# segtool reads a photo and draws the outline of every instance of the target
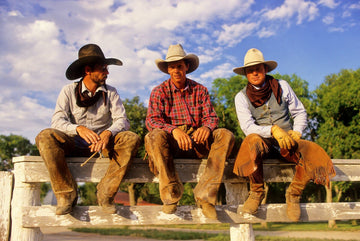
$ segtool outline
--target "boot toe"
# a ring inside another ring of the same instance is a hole
[[[202,208],[202,212],[204,215],[206,217],[210,219],[217,219],[217,215],[216,210],[214,206],[215,205],[213,205],[209,203],[205,203],[207,204],[203,204],[201,208]]]
[[[56,209],[56,215],[65,215],[71,212],[72,212],[73,208],[76,205],[78,198],[76,191],[71,193],[59,195],[58,202]]]
[[[166,213],[167,214],[173,214],[175,213],[177,208],[177,204],[164,204],[162,208],[162,212]]]
[[[177,204],[175,203],[173,204],[164,204],[162,208],[163,213],[170,214],[172,214],[176,212]]]
[[[101,205],[103,212],[110,214],[115,214],[116,212],[116,206],[114,205],[108,204],[110,205]]]
[[[71,213],[72,209],[72,205],[68,205],[66,206],[57,206],[56,209],[56,215],[65,215],[69,213]]]
[[[250,192],[248,197],[243,206],[243,207],[242,211],[246,213],[253,214],[251,215],[256,214],[261,203],[265,196],[264,192]],[[238,210],[239,212],[239,209]]]

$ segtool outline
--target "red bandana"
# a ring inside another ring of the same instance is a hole
[[[271,96],[271,93],[274,93],[276,99],[278,104],[280,105],[281,103],[281,99],[282,91],[281,87],[276,79],[269,75],[266,75],[265,84],[261,88],[257,89],[249,82],[248,82],[246,90],[246,93],[250,101],[255,108],[262,106],[265,102],[269,100]]]

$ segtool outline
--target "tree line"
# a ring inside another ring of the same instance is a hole
[[[360,159],[360,68],[356,70],[345,69],[336,74],[332,74],[325,77],[325,81],[313,91],[309,91],[309,83],[295,74],[290,75],[272,74],[274,78],[286,80],[303,103],[308,113],[308,125],[305,131],[304,138],[315,142],[322,146],[332,159]],[[241,130],[236,115],[234,100],[236,94],[247,85],[247,79],[243,76],[237,75],[229,78],[218,78],[213,80],[210,93],[212,102],[220,120],[219,126],[227,128],[234,133],[236,140],[233,152],[230,158],[234,158],[245,135]],[[13,156],[30,155],[39,155],[37,147],[24,137],[16,135],[0,135],[0,170],[9,170],[13,168],[11,160]],[[139,135],[143,141],[147,132],[145,122],[147,108],[137,95],[132,99],[127,99],[123,101],[131,126],[131,130]],[[334,201],[359,201],[360,183],[337,182],[333,184]],[[151,202],[161,204],[156,183],[134,184],[135,202],[140,199]],[[301,201],[310,202],[317,202],[325,200],[325,191],[323,187],[313,184],[305,189]],[[284,192],[287,184],[277,183],[269,184],[268,203],[285,202],[284,195],[278,194]],[[89,183],[79,187],[84,205],[96,204],[95,185]],[[185,190],[180,204],[194,204],[192,189],[195,184],[185,184]],[[145,153],[143,142],[136,157],[143,158]],[[124,182],[119,189],[128,192],[130,187]],[[219,201],[223,200],[224,194],[220,191]],[[44,193],[49,187],[43,187]]]

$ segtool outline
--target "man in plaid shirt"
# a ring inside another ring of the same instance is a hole
[[[229,130],[222,128],[217,129],[219,120],[211,103],[207,88],[185,76],[199,66],[199,58],[193,54],[186,54],[181,45],[170,45],[165,61],[157,58],[156,63],[161,71],[170,75],[169,79],[153,89],[150,98],[146,122],[146,126],[149,131],[145,138],[145,147],[149,157],[149,165],[151,170],[159,179],[160,197],[164,205],[162,211],[169,214],[175,213],[177,204],[183,194],[183,185],[175,169],[173,161],[174,158],[208,158],[207,165],[205,170],[194,190],[194,194],[197,205],[202,208],[203,213],[207,218],[217,219],[215,207],[216,198],[223,174],[225,162],[231,151],[234,144],[234,136]]]

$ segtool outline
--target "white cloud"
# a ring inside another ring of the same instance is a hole
[[[267,19],[274,20],[286,20],[286,21],[292,18],[293,16],[297,15],[297,24],[300,24],[305,20],[311,21],[315,19],[315,18],[318,14],[318,9],[315,3],[306,1],[304,0],[285,0],[284,4],[279,7],[276,8],[265,12],[264,15]]]
[[[220,77],[222,78],[226,78],[232,75],[233,75],[232,68],[233,70],[233,66],[229,63],[225,63],[220,65],[219,65],[214,68],[210,69],[212,70],[207,71],[200,75],[201,82],[211,81],[215,79]]]
[[[269,28],[266,28],[264,27],[260,29],[257,33],[257,35],[261,38],[265,38],[275,35],[276,33],[275,31]]]
[[[318,4],[321,5],[323,5],[332,9],[336,8],[340,3],[335,1],[336,0],[320,0]]]
[[[349,6],[349,9],[360,9],[360,2],[352,4]]]
[[[217,40],[220,44],[225,44],[229,46],[233,46],[238,43],[239,43],[244,39],[249,36],[255,31],[258,26],[258,24],[254,23],[246,23],[242,22],[237,24],[229,25],[226,24],[222,26],[222,30],[219,34],[219,36]]]
[[[34,139],[38,132],[45,127],[50,127],[51,117],[53,112],[53,108],[47,108],[39,104],[37,100],[33,99],[23,96],[16,101],[12,101],[8,102],[6,98],[0,97],[0,110],[1,116],[0,129],[0,133],[5,135],[12,134],[21,135],[25,136],[30,139],[31,142],[34,142]],[[18,106],[18,100],[22,104]]]
[[[219,47],[213,48],[207,47],[209,46],[200,46],[195,54],[199,57],[200,65],[204,64],[209,63],[215,60],[215,61],[218,60],[220,55],[222,55],[222,51],[223,49]]]
[[[329,31],[332,32],[343,32],[346,30],[344,28],[340,27],[333,27],[329,28]]]
[[[327,25],[332,24],[334,21],[334,16],[332,15],[328,15],[326,16],[322,19],[323,23],[325,23]]]

